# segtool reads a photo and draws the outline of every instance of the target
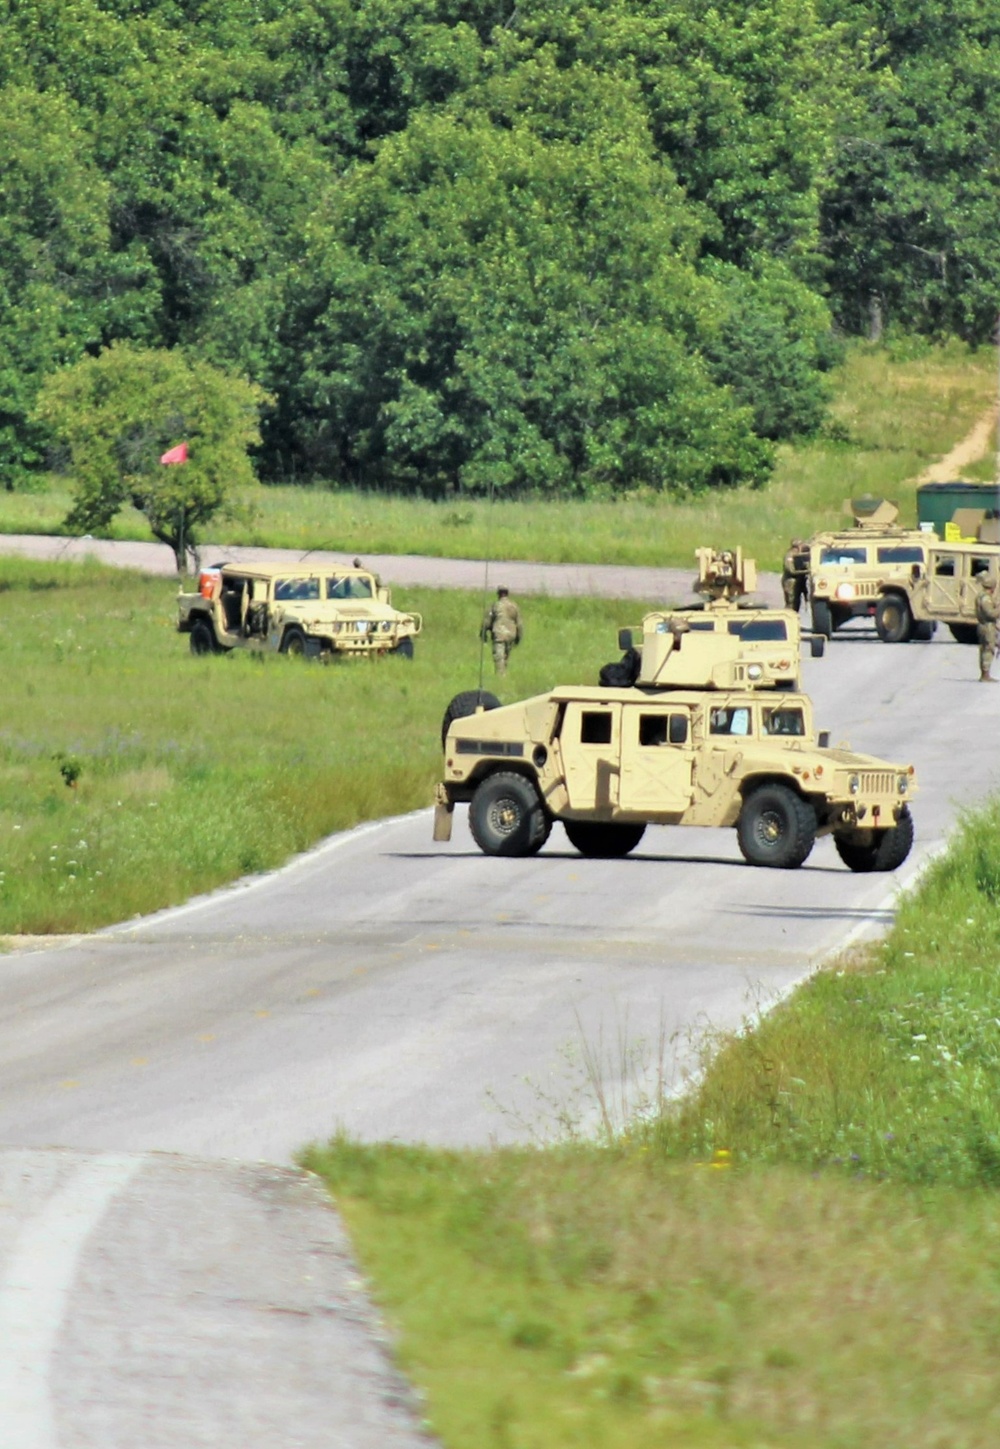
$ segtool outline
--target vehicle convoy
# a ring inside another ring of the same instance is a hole
[[[855,521],[851,529],[816,533],[808,542],[808,590],[813,631],[827,638],[853,618],[874,618],[883,582],[907,579],[914,565],[924,565],[928,550],[937,540],[932,532],[897,527],[898,507],[890,501],[867,496],[851,500],[848,506]],[[934,626],[928,623],[920,632],[929,638]]]
[[[601,681],[658,686],[668,685],[683,663],[679,652],[674,652],[672,636],[682,623],[686,632],[718,636],[713,657],[707,644],[703,656],[707,665],[715,657],[715,672],[735,670],[734,679],[760,687],[795,689],[799,684],[802,631],[797,613],[787,609],[772,609],[751,599],[757,585],[755,560],[744,558],[741,548],[719,550],[701,547],[695,551],[699,570],[691,588],[704,600],[701,604],[682,608],[654,610],[643,616],[641,631],[621,630],[618,641],[629,657],[621,663],[631,666],[631,675],[618,673],[619,666],[611,666]],[[813,635],[809,642],[813,658],[824,655],[825,637]],[[705,674],[705,683],[712,683],[709,672]],[[734,656],[733,640],[740,641]],[[641,648],[635,645],[636,636],[641,639]]]
[[[189,634],[191,651],[197,655],[225,652],[236,649],[320,658],[342,655],[393,655],[412,659],[416,635],[422,630],[421,615],[392,608],[390,594],[373,573],[361,567],[248,565],[224,563],[201,571],[198,593],[178,593],[178,631]]]
[[[876,629],[883,642],[894,643],[929,637],[928,630],[944,622],[958,643],[977,643],[976,601],[983,581],[994,587],[1000,574],[1000,546],[981,543],[934,543],[928,548],[925,562],[904,579],[887,580],[881,584],[876,612]]]
[[[751,865],[796,868],[806,860],[818,835],[831,834],[842,861],[853,871],[889,871],[903,863],[912,845],[913,825],[908,803],[915,788],[913,768],[833,746],[814,727],[811,702],[805,694],[768,687],[760,663],[737,635],[693,631],[678,619],[659,638],[655,683],[644,681],[650,636],[644,636],[642,668],[634,685],[566,686],[503,708],[493,696],[471,690],[452,699],[443,718],[444,777],[436,789],[434,839],[450,840],[455,804],[468,801],[472,837],[487,855],[526,856],[541,850],[555,821],[561,822],[571,844],[585,856],[623,857],[639,843],[648,824],[735,827],[741,853]]]

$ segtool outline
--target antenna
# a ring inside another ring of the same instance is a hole
[[[492,551],[492,516],[495,493],[495,484],[491,474],[488,495],[488,503],[484,568],[482,619],[485,620],[488,607],[489,591],[489,573]],[[481,695],[484,688],[485,651],[486,643],[483,627],[480,623],[479,635],[480,644],[478,689]]]

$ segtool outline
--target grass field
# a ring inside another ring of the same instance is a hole
[[[254,660],[243,655],[192,659],[187,638],[176,633],[175,585],[93,565],[47,565],[0,557],[0,590],[5,626],[0,635],[4,704],[0,725],[0,934],[77,932],[171,904],[245,874],[273,867],[334,829],[428,805],[439,770],[439,720],[451,695],[479,681],[481,599],[469,594],[412,589],[396,600],[424,612],[425,628],[412,663],[400,659],[342,661],[325,667],[278,657]],[[542,690],[563,679],[594,678],[601,663],[616,656],[617,625],[634,619],[637,605],[593,600],[525,599],[526,636],[500,692],[507,698]]]
[[[1000,938],[1000,809],[994,808],[966,830],[903,908],[887,942],[820,974],[779,1009],[732,1038],[707,1042],[705,1080],[682,1104],[602,1145],[570,1142],[552,1150],[457,1154],[339,1141],[306,1157],[331,1187],[380,1302],[399,1331],[402,1362],[426,1396],[428,1421],[449,1449],[735,1449],[868,1449],[987,1449],[1000,1439],[1000,1215],[1000,1040],[995,975]]]
[[[230,517],[218,519],[207,542],[434,556],[688,566],[700,544],[740,544],[764,568],[777,569],[789,538],[840,522],[844,499],[868,490],[898,500],[905,522],[915,522],[915,481],[922,469],[963,439],[996,395],[995,358],[991,349],[973,353],[955,343],[945,347],[853,348],[835,378],[835,398],[825,434],[815,441],[780,450],[776,472],[765,490],[724,490],[676,502],[652,492],[621,501],[551,502],[543,499],[496,503],[458,499],[442,503],[319,487],[265,487],[238,498]],[[71,502],[67,480],[52,480],[51,487],[36,493],[0,493],[0,532],[59,532]],[[111,537],[149,538],[142,515],[126,510],[113,522]],[[994,476],[992,450],[987,458],[971,464],[966,475],[975,481]]]

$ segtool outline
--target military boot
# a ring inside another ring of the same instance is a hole
[[[979,682],[986,682],[993,683],[1000,682],[987,671],[982,671],[979,678]]]

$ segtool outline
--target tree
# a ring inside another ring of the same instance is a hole
[[[252,481],[253,473],[247,450],[260,442],[258,414],[270,398],[258,385],[227,374],[203,361],[187,359],[179,350],[144,349],[122,342],[47,377],[35,407],[35,420],[69,450],[76,486],[74,504],[65,524],[76,532],[105,530],[119,510],[129,503],[145,514],[153,535],[174,549],[179,573],[185,568],[187,549],[195,544],[202,525],[219,511],[231,491]],[[189,446],[189,462],[176,466],[160,464],[160,455],[183,441]]]

